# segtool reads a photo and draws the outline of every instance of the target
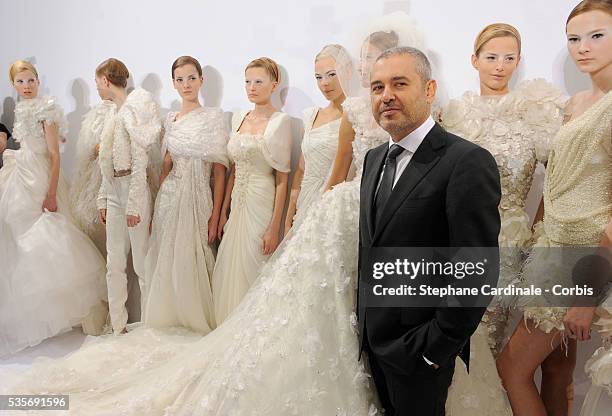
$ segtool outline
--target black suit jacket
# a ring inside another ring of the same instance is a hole
[[[369,151],[365,157],[360,192],[360,250],[369,247],[498,247],[500,186],[499,174],[495,160],[488,151],[445,130],[437,123],[423,140],[396,184],[382,213],[379,223],[375,224],[373,208],[375,194],[388,149],[388,142]],[[365,308],[364,296],[358,294],[357,308],[361,349],[367,343],[368,351],[401,373],[411,372],[416,360],[424,356],[440,366],[454,365],[454,359],[459,353],[469,366],[469,338],[477,327],[486,308]],[[366,287],[361,283],[364,276],[360,268],[360,288]]]

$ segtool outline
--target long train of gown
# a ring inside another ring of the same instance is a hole
[[[5,164],[0,173],[0,356],[18,351],[26,347],[36,345],[45,339],[68,330],[82,322],[89,314],[93,306],[98,306],[105,297],[104,275],[105,271],[105,262],[98,250],[87,236],[76,227],[69,212],[67,186],[60,174],[57,192],[58,212],[43,212],[42,207],[49,185],[49,156],[42,126],[43,121],[63,125],[63,112],[50,96],[20,101],[16,107],[14,136],[21,144],[21,150],[6,154]]]
[[[5,391],[26,393],[51,392],[70,394],[71,414],[104,415],[250,415],[370,416],[377,413],[375,393],[363,360],[359,361],[354,309],[358,243],[359,173],[355,180],[338,185],[315,203],[280,255],[274,257],[263,266],[260,276],[239,306],[222,325],[201,340],[187,345],[178,341],[159,342],[159,335],[137,330],[127,335],[96,343],[60,361],[37,365]],[[475,404],[472,397],[457,396],[456,407],[448,410],[450,415],[499,415],[497,401],[503,394],[487,344],[486,336],[473,337],[473,368],[469,376],[458,371],[453,383],[470,384],[476,396],[488,386],[498,386],[498,396],[483,395]],[[346,103],[356,134],[353,146],[358,172],[367,150],[388,140],[384,132],[372,128],[368,102],[357,100]],[[167,346],[173,342],[177,344],[176,348]]]

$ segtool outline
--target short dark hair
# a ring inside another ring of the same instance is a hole
[[[430,61],[427,57],[421,50],[411,47],[403,46],[401,47],[394,47],[383,52],[376,60],[376,62],[398,55],[409,55],[416,59],[416,71],[424,83],[432,79],[432,73]]]
[[[203,75],[202,69],[200,64],[197,59],[190,56],[181,56],[175,60],[171,67],[172,77],[174,80],[174,71],[178,68],[187,65],[193,65],[201,78]]]

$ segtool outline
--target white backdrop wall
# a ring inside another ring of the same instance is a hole
[[[317,89],[313,74],[313,58],[323,45],[330,43],[349,44],[371,19],[396,10],[406,10],[416,21],[425,35],[428,49],[438,69],[438,78],[447,97],[457,97],[467,90],[478,90],[478,77],[470,62],[473,41],[479,30],[491,22],[507,22],[516,26],[523,36],[523,59],[512,83],[539,77],[548,79],[569,95],[590,86],[588,79],[574,68],[566,49],[564,32],[566,16],[579,0],[415,0],[411,1],[357,0],[229,0],[225,1],[193,0],[170,1],[152,0],[100,1],[71,0],[0,0],[2,23],[0,27],[0,112],[2,122],[12,128],[16,95],[8,79],[8,64],[17,59],[30,59],[37,65],[42,81],[42,93],[56,96],[69,118],[69,134],[61,163],[67,176],[71,176],[76,141],[82,118],[88,109],[99,102],[94,83],[94,70],[98,63],[111,56],[124,60],[132,75],[131,86],[142,86],[155,95],[164,112],[178,108],[180,99],[172,87],[170,68],[175,57],[186,54],[197,57],[205,68],[205,84],[201,93],[206,106],[220,106],[228,113],[250,107],[243,90],[244,65],[258,56],[272,56],[282,67],[283,79],[275,102],[296,119],[295,135],[299,138],[299,119],[305,107],[326,103]],[[583,347],[577,370],[577,408],[589,383],[582,371],[584,359],[591,352],[596,341]],[[531,211],[537,204],[540,190],[536,188],[532,193]]]
[[[184,54],[194,55],[205,67],[205,85],[201,91],[206,106],[219,106],[229,112],[250,107],[242,88],[244,65],[257,56],[270,56],[283,66],[283,78],[277,101],[284,111],[295,117],[300,117],[304,108],[325,102],[316,87],[313,72],[313,58],[323,45],[330,43],[349,44],[368,21],[389,11],[404,10],[411,14],[425,34],[428,48],[438,68],[438,76],[446,96],[453,97],[478,87],[477,74],[470,63],[473,40],[480,29],[489,23],[501,21],[515,25],[523,35],[523,60],[513,81],[538,77],[547,78],[569,94],[588,86],[588,79],[576,71],[567,54],[564,33],[565,18],[578,0],[474,0],[464,1],[442,0],[387,1],[381,0],[259,0],[255,1],[235,0],[224,1],[192,0],[172,1],[150,0],[102,1],[68,0],[0,0],[3,22],[0,26],[0,73],[1,121],[10,126],[16,97],[8,78],[8,67],[13,60],[25,58],[35,61],[41,76],[42,92],[57,96],[69,119],[69,138],[62,163],[67,176],[71,175],[75,141],[83,114],[99,101],[94,85],[94,70],[98,63],[111,56],[123,60],[132,73],[132,86],[142,86],[155,94],[165,112],[178,107],[179,99],[171,84],[170,67],[175,58]]]

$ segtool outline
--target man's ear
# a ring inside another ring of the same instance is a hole
[[[427,81],[426,86],[426,94],[428,102],[433,103],[433,100],[434,102],[437,91],[437,81],[432,79]]]

